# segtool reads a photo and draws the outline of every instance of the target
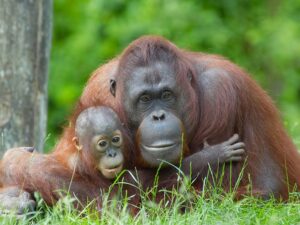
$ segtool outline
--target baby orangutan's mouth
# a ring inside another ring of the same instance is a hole
[[[114,164],[106,165],[100,164],[98,167],[99,170],[105,178],[109,179],[113,179],[117,177],[118,173],[120,173],[122,171],[123,167],[123,163],[117,163],[119,164]]]
[[[106,169],[107,172],[112,173],[118,173],[122,170],[123,164],[119,164],[119,165],[114,166]]]

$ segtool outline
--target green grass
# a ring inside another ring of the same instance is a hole
[[[181,182],[178,189],[170,191],[162,190],[163,194],[171,200],[166,200],[158,204],[151,200],[151,197],[157,193],[155,187],[150,190],[141,193],[142,197],[142,203],[138,214],[134,216],[129,213],[128,201],[124,198],[109,199],[107,194],[103,196],[103,206],[100,213],[93,206],[88,206],[81,210],[75,210],[73,206],[74,198],[66,197],[61,200],[52,208],[46,206],[40,197],[38,201],[37,212],[30,216],[18,218],[12,215],[8,215],[0,217],[0,224],[85,224],[110,224],[114,225],[121,224],[186,224],[300,224],[300,193],[291,193],[288,203],[277,202],[273,199],[267,200],[262,200],[251,197],[247,197],[239,201],[233,201],[234,193],[224,193],[221,188],[213,187],[206,182],[205,188],[200,193],[191,188],[190,182]]]
[[[170,207],[166,207],[162,205],[145,203],[141,208],[140,213],[134,217],[129,214],[125,207],[119,207],[124,204],[114,200],[111,206],[105,206],[100,216],[92,208],[86,208],[81,211],[77,211],[73,208],[69,198],[64,199],[53,208],[48,208],[44,206],[40,207],[35,215],[29,218],[25,218],[17,219],[13,216],[9,216],[1,217],[0,224],[114,224],[112,225],[121,224],[300,224],[300,210],[299,195],[296,200],[291,201],[288,203],[277,203],[273,200],[264,201],[255,199],[249,197],[237,202],[233,201],[230,195],[224,196],[216,195],[209,199],[198,196],[193,203],[193,207],[183,214],[180,210],[181,204],[177,203]]]

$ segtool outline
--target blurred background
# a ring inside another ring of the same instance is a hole
[[[300,149],[300,5],[300,0],[291,0],[287,1],[273,0],[263,1],[259,0],[247,1],[223,0],[218,1],[176,0],[130,0],[89,0],[85,1],[77,0],[54,0],[54,9],[53,40],[50,64],[49,85],[49,97],[48,136],[46,140],[46,151],[51,150],[62,131],[63,126],[67,125],[68,118],[74,107],[91,72],[101,65],[117,55],[133,40],[144,34],[156,34],[161,35],[174,42],[177,46],[191,50],[223,55],[248,71],[263,87],[270,94],[281,111],[284,124]]]

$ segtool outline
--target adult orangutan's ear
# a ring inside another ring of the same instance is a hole
[[[191,71],[189,71],[187,75],[187,77],[190,82],[191,83],[193,79],[193,76]]]
[[[114,79],[110,79],[110,91],[111,93],[115,98],[116,94],[116,81]]]

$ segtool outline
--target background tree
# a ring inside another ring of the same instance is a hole
[[[47,118],[47,84],[48,62],[50,49],[51,31],[52,0],[41,0],[37,1],[29,0],[0,0],[0,133],[1,137],[0,142],[0,148],[1,152],[9,148],[17,146],[35,146],[38,150],[43,150],[43,143],[45,139]]]

